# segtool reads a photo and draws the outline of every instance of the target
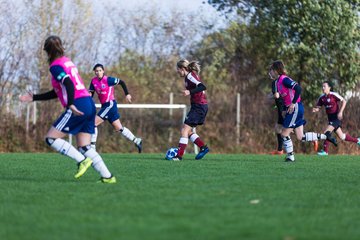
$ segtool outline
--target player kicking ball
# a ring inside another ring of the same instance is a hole
[[[177,72],[179,76],[184,78],[185,86],[186,90],[183,90],[183,96],[190,96],[191,108],[185,119],[183,126],[181,130],[181,136],[178,147],[178,152],[176,156],[171,160],[177,161],[182,160],[189,139],[196,145],[200,148],[200,152],[196,155],[195,159],[198,160],[202,159],[209,151],[209,149],[196,133],[191,130],[195,127],[203,124],[207,115],[208,107],[206,96],[205,92],[206,88],[199,76],[200,69],[200,65],[195,61],[190,62],[184,59],[177,62]]]

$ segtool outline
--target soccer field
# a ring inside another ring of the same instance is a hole
[[[128,239],[249,239],[360,239],[360,182],[359,178],[360,160],[359,156],[336,156],[320,157],[313,155],[297,155],[297,163],[284,163],[282,157],[265,155],[223,155],[209,154],[201,161],[193,161],[194,155],[187,154],[182,162],[165,161],[163,154],[102,154],[110,170],[117,176],[118,184],[107,184],[97,183],[99,176],[92,168],[79,180],[73,178],[77,166],[72,160],[58,154],[0,154],[1,213],[0,222],[0,239]]]

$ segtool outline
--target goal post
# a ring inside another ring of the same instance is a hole
[[[173,109],[181,109],[183,110],[183,114],[182,118],[183,122],[184,122],[187,112],[187,106],[184,104],[117,104],[117,108],[120,109],[120,108],[125,109],[169,109],[170,111]],[[196,155],[198,152],[198,148],[195,144],[194,147],[194,151]],[[101,108],[101,104],[95,104],[96,108]],[[69,135],[69,141],[71,144],[72,137],[73,136]],[[194,127],[194,132],[196,132],[196,130]]]
[[[187,108],[185,104],[117,104],[117,108],[130,109],[130,108],[149,109],[183,109],[183,120],[185,120]],[[95,104],[96,108],[101,108],[101,104]]]

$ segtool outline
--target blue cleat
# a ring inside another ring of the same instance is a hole
[[[210,151],[208,147],[206,145],[200,148],[200,152],[196,155],[195,159],[198,160],[202,159],[206,154]]]

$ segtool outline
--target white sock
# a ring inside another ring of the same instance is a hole
[[[189,138],[185,137],[181,137],[179,141],[180,144],[186,144],[187,145],[188,144]]]
[[[95,149],[96,151],[96,145],[98,133],[98,128],[96,127],[95,127],[94,131],[95,130],[94,134],[91,135],[91,147]]]
[[[91,147],[88,147],[87,151],[83,153],[85,156],[91,159],[92,159],[93,163],[92,165],[95,170],[104,178],[110,178],[112,175],[108,169],[100,155],[96,152],[96,150]]]
[[[309,142],[310,141],[324,140],[327,139],[327,138],[325,134],[321,134],[313,132],[306,132],[303,137],[302,140],[303,141]]]
[[[84,160],[85,158],[83,154],[82,154],[74,147],[68,142],[60,138],[55,139],[47,138],[47,141],[50,146],[54,149],[60,153],[69,157],[73,159],[78,163]]]
[[[285,152],[289,154],[289,153],[293,153],[293,144],[291,139],[288,135],[288,137],[283,137],[283,144]]]
[[[190,137],[190,139],[194,144],[195,142],[195,141],[198,137],[199,139],[199,135],[198,135],[194,133],[194,135],[193,133]]]
[[[131,131],[125,127],[124,126],[122,130],[120,130],[120,131],[122,135],[126,138],[131,141],[134,141],[136,137],[135,137]]]
[[[346,134],[344,132],[343,134],[340,138],[343,140],[347,139],[346,138]]]

